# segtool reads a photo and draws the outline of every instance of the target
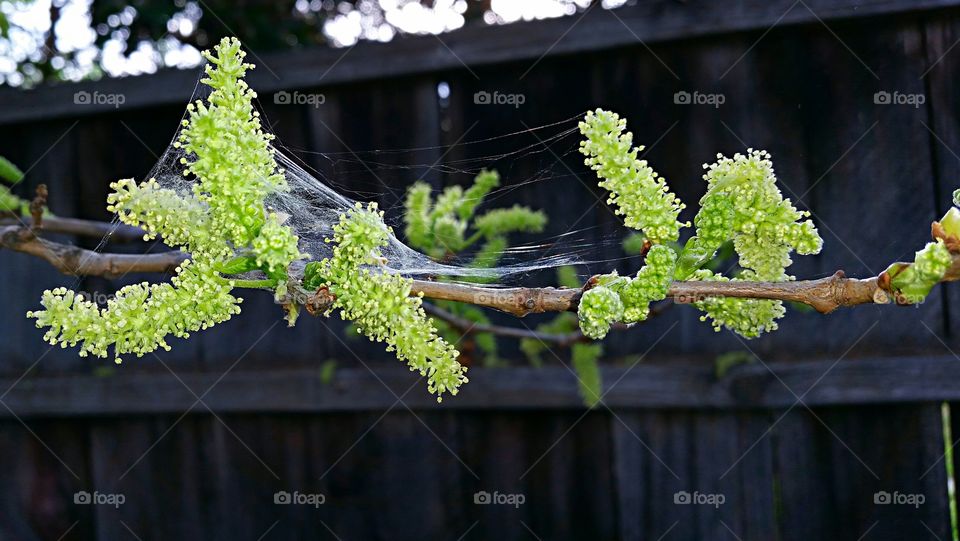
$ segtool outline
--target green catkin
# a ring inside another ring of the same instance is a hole
[[[339,309],[342,318],[354,323],[358,331],[374,341],[386,342],[388,351],[393,351],[399,359],[408,362],[410,368],[428,378],[428,391],[436,394],[439,402],[444,392],[456,395],[461,384],[467,381],[466,370],[457,360],[459,353],[455,348],[438,336],[437,330],[423,310],[421,297],[410,295],[413,280],[375,268],[382,260],[381,248],[386,244],[391,231],[383,222],[381,213],[373,203],[365,208],[358,202],[356,207],[341,217],[339,224],[334,227],[334,237],[328,240],[334,244],[333,255],[319,263],[317,271],[326,280],[323,284],[335,298],[332,308]]]
[[[215,55],[205,51],[207,77],[202,82],[213,89],[206,101],[199,101],[189,106],[189,113],[175,146],[184,150],[185,173],[196,176],[191,195],[163,188],[153,178],[139,185],[129,178],[110,184],[114,191],[107,198],[108,207],[124,223],[145,229],[145,239],[162,237],[165,243],[191,253],[191,259],[178,267],[170,283],[156,284],[140,283],[121,288],[103,308],[64,287],[45,291],[40,302],[45,309],[29,312],[39,328],[48,327],[45,340],[63,347],[79,346],[81,356],[107,357],[112,346],[117,363],[127,352],[142,356],[160,348],[169,349],[166,336],[183,337],[222,322],[239,313],[241,300],[230,294],[236,282],[222,278],[217,271],[234,258],[234,248],[252,251],[259,267],[278,282],[283,280],[291,261],[306,257],[298,251],[296,235],[273,213],[265,211],[264,198],[272,192],[286,189],[286,183],[269,144],[271,136],[262,132],[259,117],[251,102],[257,96],[242,79],[250,65],[243,62],[244,54],[237,39],[224,39],[215,48]]]
[[[731,280],[763,281],[786,281],[794,278],[785,272],[792,262],[790,255],[793,250],[802,255],[819,253],[823,243],[813,223],[808,219],[809,213],[797,210],[780,192],[769,153],[761,150],[748,149],[746,155],[737,153],[731,159],[718,154],[718,162],[703,166],[707,171],[704,177],[708,184],[708,190],[702,201],[702,207],[695,221],[697,225],[696,243],[701,245],[699,249],[711,257],[720,244],[732,239],[742,272]],[[712,319],[715,330],[726,327],[748,339],[777,329],[776,320],[786,314],[782,302],[771,300],[724,298],[710,298],[694,304],[705,313],[703,320]],[[731,279],[701,270],[694,273],[695,279],[724,281]]]
[[[616,206],[616,213],[623,216],[625,225],[642,231],[652,243],[660,243],[678,240],[679,229],[686,225],[676,220],[684,206],[676,196],[668,190],[665,180],[650,168],[645,160],[637,160],[637,155],[644,147],[632,147],[632,133],[624,132],[627,122],[614,113],[598,109],[588,113],[578,127],[585,138],[580,145],[580,151],[587,157],[585,162],[602,179],[599,185],[610,192],[608,203]]]
[[[687,225],[677,220],[684,206],[669,190],[665,181],[637,156],[642,147],[632,147],[632,135],[625,131],[625,121],[614,113],[598,110],[587,113],[579,128],[585,139],[580,146],[586,162],[602,180],[599,185],[610,192],[609,202],[615,205],[627,226],[640,230],[652,244],[643,267],[633,279],[607,275],[600,277],[602,290],[597,293],[585,292],[580,303],[582,331],[591,338],[603,338],[612,322],[633,323],[647,318],[650,303],[664,298],[673,280],[717,280],[783,281],[794,279],[785,272],[791,263],[790,253],[813,254],[820,252],[822,241],[807,212],[797,210],[779,191],[772,164],[766,151],[752,150],[728,158],[718,154],[718,162],[705,166],[708,189],[695,220],[696,234],[688,240],[679,255],[663,244],[679,239],[679,229]],[[697,301],[694,305],[705,313],[704,320],[712,319],[715,329],[726,327],[748,338],[776,329],[776,320],[785,313],[781,301],[728,298],[711,298]],[[716,257],[717,249],[731,240],[742,270],[734,279],[701,268]],[[641,248],[642,236],[630,244],[635,249]]]

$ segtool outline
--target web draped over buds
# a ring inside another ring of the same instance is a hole
[[[224,39],[215,48],[215,55],[205,51],[207,77],[201,82],[213,89],[206,101],[199,100],[190,106],[175,147],[183,149],[183,175],[195,177],[190,191],[162,187],[154,178],[140,184],[128,179],[110,184],[114,191],[108,197],[108,207],[123,223],[144,228],[146,241],[161,236],[166,244],[191,252],[191,259],[178,267],[170,283],[155,284],[143,283],[122,287],[104,308],[63,287],[44,292],[41,303],[45,309],[28,313],[39,327],[49,327],[44,339],[61,347],[80,346],[80,355],[107,356],[111,345],[118,363],[122,354],[132,353],[140,357],[159,348],[169,349],[166,336],[184,337],[229,319],[240,311],[240,300],[230,294],[237,281],[221,276],[229,261],[237,273],[260,269],[268,278],[269,285],[276,286],[286,281],[289,264],[306,256],[297,249],[297,237],[276,214],[265,209],[264,200],[270,194],[287,188],[269,143],[271,136],[262,132],[259,117],[251,102],[257,96],[242,79],[250,65],[243,62],[244,54],[237,39]],[[236,265],[237,254],[248,263]]]
[[[461,384],[467,381],[466,370],[457,360],[460,352],[437,335],[437,330],[421,308],[422,300],[421,296],[410,296],[412,280],[399,275],[387,272],[380,268],[384,261],[381,251],[392,232],[384,223],[375,202],[365,208],[358,202],[355,208],[343,215],[330,240],[334,245],[332,257],[308,266],[307,272],[311,279],[307,286],[326,288],[335,299],[331,308],[337,308],[342,318],[353,322],[359,332],[374,341],[387,343],[387,351],[394,351],[398,359],[407,361],[411,369],[428,378],[428,391],[437,395],[439,402],[444,392],[456,395]]]

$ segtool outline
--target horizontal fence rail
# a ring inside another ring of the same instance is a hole
[[[21,381],[0,380],[0,388],[12,388],[3,400],[10,409],[0,409],[0,417],[67,416],[156,414],[188,411],[202,394],[204,403],[216,412],[302,412],[372,411],[392,408],[400,398],[407,407],[418,410],[518,410],[583,409],[583,401],[578,394],[576,376],[565,367],[478,369],[470,371],[470,381],[457,396],[448,396],[441,404],[425,391],[418,375],[398,367],[370,367],[337,369],[329,381],[323,381],[319,370],[273,370],[264,372],[196,373],[145,373],[127,375],[26,378]],[[613,408],[706,409],[787,408],[801,403],[810,406],[858,405],[888,403],[960,401],[960,360],[953,357],[917,357],[761,364],[755,363],[735,367],[718,379],[710,363],[602,368],[604,388],[603,403]]]

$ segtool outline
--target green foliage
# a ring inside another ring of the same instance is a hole
[[[184,195],[162,187],[153,178],[139,185],[128,179],[111,184],[114,190],[108,197],[108,209],[117,213],[122,222],[144,228],[147,240],[161,235],[165,243],[191,252],[191,259],[178,267],[170,283],[158,284],[143,283],[122,287],[103,309],[64,287],[44,292],[41,302],[45,309],[28,313],[40,327],[50,327],[44,337],[52,344],[80,347],[80,354],[106,357],[112,345],[118,364],[122,354],[131,353],[141,356],[160,348],[169,349],[166,336],[184,337],[229,319],[240,311],[240,300],[230,294],[238,282],[224,278],[219,273],[251,270],[255,265],[272,279],[266,285],[282,288],[290,262],[305,256],[296,249],[297,237],[274,213],[266,211],[263,202],[267,194],[287,188],[284,178],[274,159],[274,150],[269,146],[270,136],[262,132],[259,117],[251,104],[256,95],[241,78],[252,65],[244,63],[238,40],[225,39],[215,48],[216,54],[204,53],[209,62],[203,82],[213,89],[206,102],[192,104],[176,145],[184,149],[186,172],[197,177],[191,194]]]
[[[335,245],[332,256],[320,262],[318,273],[324,277],[324,285],[335,298],[332,308],[339,309],[342,318],[354,323],[358,331],[372,340],[386,343],[388,351],[394,351],[399,359],[407,361],[411,368],[427,378],[429,392],[435,393],[440,401],[444,392],[456,394],[460,385],[468,380],[465,376],[466,368],[458,363],[459,352],[437,335],[436,329],[421,307],[422,298],[410,295],[413,280],[375,268],[383,261],[381,249],[387,243],[390,230],[382,221],[382,213],[377,212],[375,203],[365,208],[359,204],[343,216],[335,227],[332,241]]]
[[[541,232],[547,223],[545,213],[520,206],[504,209],[493,209],[475,217],[477,210],[487,195],[501,184],[497,171],[483,170],[475,178],[472,185],[465,190],[459,186],[446,187],[433,202],[430,185],[418,181],[408,189],[405,204],[405,237],[410,245],[441,261],[460,254],[480,242],[469,263],[473,268],[491,268],[496,266],[509,245],[507,235],[518,232]],[[499,363],[496,340],[492,334],[485,332],[472,332],[466,337],[462,336],[462,331],[436,318],[434,323],[442,336],[450,342],[465,341],[464,348],[471,352],[475,349],[482,354],[484,365],[491,366]],[[490,320],[482,309],[456,302],[438,301],[436,305],[458,317],[479,324],[490,324]],[[462,281],[483,282],[490,280],[483,277],[463,277]]]
[[[943,240],[928,243],[923,249],[916,252],[914,263],[894,263],[885,272],[890,278],[890,287],[898,296],[901,302],[912,304],[919,304],[924,300],[934,286],[941,281],[952,263],[952,257]]]
[[[0,180],[2,180],[9,184],[15,184],[20,182],[24,176],[23,172],[14,164],[4,157],[0,155]]]
[[[587,157],[585,163],[593,169],[602,180],[599,185],[610,192],[609,202],[617,207],[616,212],[624,217],[624,223],[629,227],[640,230],[654,243],[677,241],[679,234],[679,229],[685,225],[676,220],[684,206],[677,197],[668,190],[665,179],[661,178],[648,166],[646,161],[637,159],[637,155],[644,147],[632,147],[632,133],[624,132],[627,122],[614,113],[598,109],[588,113],[579,125],[580,130],[586,139],[581,142],[580,150]]]
[[[598,360],[602,353],[602,346],[598,344],[575,343],[571,349],[571,358],[573,367],[577,375],[579,392],[587,407],[592,408],[598,404],[603,395],[602,377],[600,372]]]
[[[474,266],[484,268],[495,267],[507,245],[506,236],[511,233],[522,232],[540,233],[547,223],[545,213],[517,205],[508,209],[494,209],[476,217],[475,212],[484,199],[492,190],[500,185],[499,175],[494,171],[483,170],[475,177],[473,185],[466,190],[459,186],[449,186],[432,202],[430,186],[423,182],[414,183],[408,190],[405,202],[405,236],[409,244],[436,259],[442,259],[462,252],[481,239],[486,241],[475,257]],[[472,227],[473,232],[468,238],[467,233]]]
[[[8,187],[4,186],[0,186],[0,213],[11,213],[25,216],[29,215],[29,202],[18,197],[12,193]],[[8,184],[14,184],[18,183],[22,180],[24,175],[17,166],[4,157],[0,156],[0,180]]]
[[[714,361],[715,375],[717,379],[721,379],[733,368],[737,366],[756,362],[756,358],[751,352],[742,351],[731,351],[717,356]]]
[[[321,364],[319,371],[319,378],[322,385],[329,385],[332,383],[336,373],[337,365],[337,361],[333,359],[328,359]]]
[[[576,331],[579,325],[578,316],[569,312],[561,312],[548,322],[538,325],[535,330],[539,333],[554,335],[568,335]],[[532,366],[539,366],[543,364],[542,354],[548,346],[542,340],[534,338],[525,338],[520,340],[520,349]],[[558,284],[564,287],[573,288],[581,288],[581,283],[573,266],[563,266],[556,270]]]
[[[630,255],[640,255],[644,250],[647,240],[643,234],[637,233],[631,233],[624,238],[622,245],[624,252]]]

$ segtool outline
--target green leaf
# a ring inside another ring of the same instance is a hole
[[[757,360],[753,355],[745,351],[732,351],[717,356],[714,361],[715,373],[717,379],[721,379],[734,367],[743,364],[753,363]]]
[[[305,289],[313,291],[321,287],[325,281],[325,278],[320,274],[322,267],[321,262],[310,262],[305,265],[302,284]]]
[[[945,233],[953,237],[960,239],[960,210],[955,207],[951,207],[945,215],[941,218],[939,222]]]
[[[622,245],[624,252],[630,255],[638,255],[642,253],[644,246],[647,241],[646,237],[640,233],[632,233],[623,239]]]
[[[19,213],[22,207],[25,202],[21,199],[13,194],[6,188],[0,188],[0,212],[12,212]]]
[[[221,274],[230,275],[240,274],[252,271],[259,268],[255,256],[237,256],[219,265],[218,270]]]
[[[24,175],[20,169],[14,164],[4,157],[0,156],[0,178],[6,181],[10,184],[15,184],[19,182],[23,179]]]
[[[526,357],[529,363],[533,366],[538,368],[542,366],[543,362],[541,354],[545,349],[545,345],[540,340],[531,338],[521,339],[519,347],[521,351]]]
[[[569,288],[576,289],[581,287],[582,283],[577,274],[576,268],[573,266],[558,267],[556,272],[558,285]]]
[[[575,343],[572,347],[572,363],[577,375],[579,392],[587,408],[593,408],[598,404],[603,394],[602,377],[600,373],[598,360],[603,351],[602,346],[598,344]]]
[[[320,380],[323,385],[328,385],[332,383],[338,363],[333,359],[329,359],[321,364],[319,375]]]

